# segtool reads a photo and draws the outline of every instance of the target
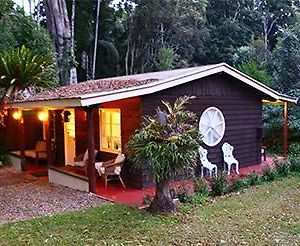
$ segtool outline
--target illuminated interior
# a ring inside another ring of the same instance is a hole
[[[66,123],[66,126],[68,134],[70,137],[75,138],[75,114],[73,113],[69,115],[69,122]]]
[[[119,109],[100,109],[100,150],[110,152],[116,153],[120,153],[121,151],[121,114]]]

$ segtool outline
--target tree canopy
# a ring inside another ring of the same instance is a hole
[[[43,27],[39,26],[37,22],[31,17],[26,15],[21,7],[16,7],[12,0],[0,0],[0,51],[2,52],[19,47],[24,45],[28,48],[33,50],[38,53],[47,55],[52,54],[54,50],[52,42],[48,33]]]
[[[36,52],[43,54],[53,54],[53,44],[58,37],[52,34],[53,42],[49,37],[48,33],[43,27],[47,26],[50,32],[53,28],[53,19],[58,13],[52,12],[46,16],[44,2],[51,6],[66,6],[58,11],[61,16],[60,20],[68,24],[65,31],[67,35],[63,41],[64,53],[56,44],[55,49],[56,58],[55,63],[56,69],[60,74],[60,84],[67,84],[72,71],[77,73],[79,82],[91,79],[177,68],[225,62],[268,85],[280,92],[300,96],[299,47],[299,16],[300,0],[154,0],[150,1],[138,0],[92,0],[88,1],[74,0],[54,0],[36,1],[35,11],[28,15],[10,0],[0,0],[0,50],[4,51],[24,45]],[[299,123],[293,125],[298,129]]]

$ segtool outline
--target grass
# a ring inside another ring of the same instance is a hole
[[[31,220],[8,224],[0,226],[0,239],[1,245],[118,245],[195,245],[220,244],[271,245],[275,244],[286,245],[297,245],[300,240],[300,176],[292,177],[250,188],[241,192],[220,197],[205,205],[184,205],[176,215],[169,217],[155,216],[143,211],[119,205],[105,205],[99,208],[90,209],[80,212],[75,212],[49,217],[38,218]]]

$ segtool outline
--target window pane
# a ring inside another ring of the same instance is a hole
[[[100,116],[101,114],[100,121],[100,149],[107,151],[117,152],[121,152],[121,119],[120,110],[112,109],[100,109]]]
[[[115,137],[120,137],[121,136],[120,127],[119,125],[113,125],[112,128],[112,136]]]
[[[107,111],[103,111],[101,112],[102,120],[101,118],[102,124],[110,124],[110,113]]]
[[[112,112],[112,122],[110,123],[115,124],[121,125],[120,124],[120,112]]]

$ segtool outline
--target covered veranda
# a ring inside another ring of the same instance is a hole
[[[44,107],[42,108],[19,108],[9,112],[9,117],[14,120],[14,126],[18,133],[17,150],[11,152],[11,159],[18,167],[21,171],[34,172],[43,172],[47,167],[50,182],[57,183],[81,190],[96,193],[96,186],[100,190],[101,179],[99,178],[95,168],[96,155],[94,151],[99,149],[99,139],[96,147],[95,143],[95,139],[99,138],[99,124],[95,125],[96,114],[99,109],[98,107],[68,108],[59,107],[55,108]],[[41,135],[36,137],[37,142],[45,142],[45,149],[37,151],[41,154],[45,154],[45,158],[40,160],[28,157],[28,152],[36,150],[27,150],[33,147],[28,147],[26,138],[30,137],[33,135]],[[25,116],[29,111],[36,116],[36,120],[40,122],[42,131],[31,132],[31,135],[26,132],[27,124],[31,124],[31,121],[27,121]],[[89,158],[86,161],[83,166],[78,166],[74,165],[74,160],[76,156],[76,148],[81,144],[85,146],[81,148],[86,149]],[[76,128],[82,128],[82,131],[75,129],[75,118],[69,119],[69,111],[80,110],[81,116],[76,117],[84,116],[84,125],[80,125]],[[106,160],[111,157],[102,155],[99,150],[101,161]],[[85,135],[86,139],[82,139],[80,135]],[[71,142],[67,139],[72,135]],[[70,121],[72,121],[73,126],[69,126]],[[114,156],[118,153],[116,152],[110,156]],[[75,140],[75,134],[79,136]]]

